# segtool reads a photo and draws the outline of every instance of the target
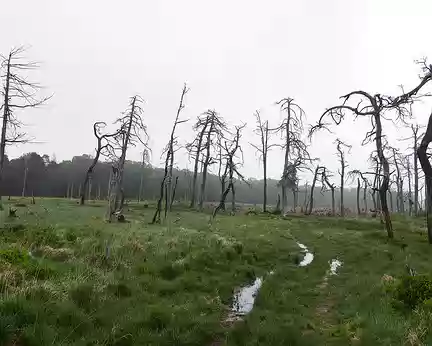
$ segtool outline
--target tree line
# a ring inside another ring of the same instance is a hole
[[[33,153],[18,160],[23,161],[22,195],[26,194],[30,185],[32,194],[40,195],[50,191],[50,195],[64,195],[66,176],[66,197],[79,195],[81,205],[91,197],[103,198],[105,190],[108,202],[106,219],[111,222],[113,218],[121,216],[125,200],[133,195],[140,199],[150,195],[145,186],[159,187],[151,193],[151,198],[158,202],[152,223],[168,219],[174,202],[180,198],[189,200],[190,208],[203,209],[206,201],[216,201],[212,217],[225,208],[229,198],[232,212],[236,210],[236,202],[262,201],[262,210],[267,212],[268,196],[277,197],[275,210],[284,213],[301,208],[306,215],[312,214],[318,205],[321,195],[330,195],[330,214],[344,216],[348,207],[345,185],[350,180],[358,180],[355,195],[355,207],[358,215],[366,214],[372,202],[371,210],[380,214],[389,238],[394,237],[390,211],[404,213],[407,207],[409,215],[416,215],[423,207],[420,181],[424,182],[429,240],[432,244],[432,170],[427,151],[428,146],[432,139],[432,115],[425,133],[421,133],[423,126],[416,124],[411,105],[426,96],[420,92],[432,79],[432,66],[423,60],[418,62],[421,68],[420,80],[417,85],[395,96],[356,90],[342,96],[340,103],[325,110],[315,125],[304,124],[305,111],[292,97],[285,97],[274,103],[284,116],[280,124],[272,125],[257,110],[254,114],[256,125],[255,131],[257,138],[246,144],[242,135],[247,123],[231,124],[214,109],[203,110],[193,126],[195,136],[184,146],[176,133],[187,121],[181,114],[187,105],[188,85],[183,86],[177,111],[173,113],[173,125],[163,153],[165,166],[160,170],[151,169],[152,174],[145,175],[151,150],[148,146],[149,135],[143,117],[143,98],[139,95],[131,95],[125,110],[113,124],[107,124],[100,118],[93,125],[96,147],[94,157],[83,160],[78,158],[58,164]],[[34,62],[26,62],[23,48],[19,48],[2,57],[3,104],[2,130],[0,140],[0,185],[2,194],[6,194],[15,175],[11,172],[15,161],[6,162],[6,146],[28,141],[16,111],[42,106],[51,96],[40,96],[41,88],[39,84],[30,82],[25,73],[38,67]],[[332,137],[331,128],[339,125],[349,117],[354,121],[360,117],[370,120],[370,129],[366,132],[362,145],[373,143],[375,147],[369,157],[371,168],[365,171],[349,166],[350,143],[345,143],[334,137],[335,151],[341,165],[337,172],[331,172],[322,160],[311,156],[308,148],[316,132],[327,130]],[[246,178],[242,173],[244,145],[251,145],[256,149],[262,162],[263,176],[261,189],[262,199],[252,193],[247,197],[247,191],[253,191],[257,182]],[[399,150],[388,141],[385,131],[388,122],[411,128],[413,136],[409,138],[411,145],[408,153]],[[277,148],[284,153],[284,163],[280,179],[274,184],[267,178],[268,152]],[[186,149],[194,163],[193,172],[176,170],[176,152]],[[65,169],[63,178],[54,172],[76,165],[73,160],[82,161],[84,176],[81,183],[68,175],[74,169]],[[143,160],[139,163],[127,162],[128,149],[139,145],[143,150]],[[314,175],[311,182],[300,181],[299,174],[303,171],[309,171]],[[46,175],[50,183],[32,182],[38,174]],[[140,173],[132,175],[134,165]],[[30,164],[35,164],[33,179]],[[419,175],[418,160],[424,176]],[[320,192],[315,191],[320,184]]]

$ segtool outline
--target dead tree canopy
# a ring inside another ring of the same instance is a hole
[[[113,214],[121,214],[124,200],[123,189],[124,169],[128,148],[137,146],[139,143],[148,149],[148,137],[147,128],[143,121],[143,105],[144,101],[140,96],[136,95],[130,98],[129,106],[123,114],[114,122],[118,126],[118,130],[112,140],[113,146],[113,150],[109,153],[113,163],[113,172],[112,177],[107,215],[107,220],[111,222]]]
[[[256,151],[259,156],[259,160],[263,163],[263,177],[264,181],[263,194],[263,212],[267,212],[267,164],[268,152],[277,144],[269,144],[269,140],[271,135],[274,131],[274,129],[270,129],[268,121],[263,121],[261,117],[260,111],[256,110],[254,114],[256,121],[256,127],[253,132],[260,137],[260,144],[256,144],[250,143],[250,144]]]
[[[371,128],[366,134],[362,144],[366,144],[374,141],[379,161],[383,171],[383,177],[379,191],[382,211],[384,215],[387,234],[389,238],[393,238],[393,230],[387,203],[387,195],[390,179],[390,174],[389,163],[384,153],[384,146],[383,141],[385,137],[383,133],[383,128],[382,121],[387,119],[383,116],[386,111],[392,110],[396,111],[397,116],[396,120],[404,121],[411,115],[408,107],[419,97],[418,93],[425,84],[432,79],[430,67],[423,70],[424,74],[419,84],[407,93],[403,92],[400,96],[394,97],[377,94],[373,95],[361,90],[357,90],[349,93],[341,97],[342,103],[326,110],[319,119],[316,125],[312,126],[309,131],[309,138],[318,130],[325,129],[330,131],[328,127],[331,124],[339,125],[345,119],[347,112],[353,114],[355,120],[358,117],[366,117],[370,119],[371,124]]]
[[[99,160],[101,155],[107,157],[112,153],[114,149],[112,141],[113,138],[118,135],[117,131],[113,133],[103,133],[102,131],[106,126],[106,122],[95,122],[93,126],[93,132],[96,139],[97,143],[95,150],[95,155],[91,164],[87,170],[84,180],[81,192],[80,199],[80,204],[84,206],[88,186],[90,182],[94,169],[97,164]]]
[[[236,179],[244,182],[249,185],[249,184],[245,179],[243,175],[239,171],[239,170],[243,163],[243,153],[242,148],[240,144],[241,135],[241,131],[245,128],[246,124],[235,127],[235,132],[233,140],[225,140],[223,147],[224,151],[222,159],[225,162],[228,179],[228,184],[223,192],[222,192],[220,201],[218,206],[214,210],[212,215],[212,219],[214,219],[219,211],[224,207],[227,196],[231,191],[232,197],[232,208],[234,213],[235,207],[235,183]]]
[[[165,155],[164,176],[161,182],[160,189],[160,195],[157,203],[157,207],[151,223],[160,222],[160,218],[162,209],[162,202],[165,201],[165,217],[169,216],[169,213],[171,209],[171,202],[173,195],[172,187],[173,169],[175,160],[174,158],[175,152],[179,150],[180,148],[176,134],[177,126],[188,121],[188,119],[181,120],[180,115],[185,106],[184,100],[186,95],[190,90],[185,83],[182,89],[180,100],[175,119],[172,128],[169,140],[161,156]]]
[[[282,209],[284,210],[287,206],[287,190],[289,187],[289,165],[299,157],[306,158],[310,157],[306,144],[302,137],[304,129],[303,125],[303,121],[305,117],[305,111],[291,98],[285,98],[275,103],[280,106],[280,111],[287,114],[280,125],[276,130],[280,133],[283,139],[283,143],[280,146],[285,152],[283,171],[280,183],[282,194]]]
[[[26,48],[22,47],[18,47],[11,50],[7,56],[0,55],[1,60],[0,65],[2,85],[1,94],[3,101],[2,110],[3,114],[0,142],[0,184],[3,177],[3,169],[5,160],[6,146],[21,143],[27,143],[30,139],[23,130],[24,125],[17,116],[16,111],[20,110],[22,111],[29,108],[36,108],[46,103],[52,96],[40,96],[42,88],[40,84],[33,82],[29,79],[28,74],[39,68],[39,64],[25,59]]]

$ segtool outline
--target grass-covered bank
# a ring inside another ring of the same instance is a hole
[[[159,225],[148,225],[154,210],[132,205],[126,216],[131,222],[123,224],[106,224],[103,220],[104,206],[94,203],[81,207],[71,200],[39,199],[36,204],[17,207],[19,217],[12,220],[3,216],[0,238],[0,342],[4,345],[311,345],[375,345],[430,344],[427,311],[404,312],[394,309],[391,295],[383,282],[384,275],[397,278],[407,274],[406,264],[420,273],[431,273],[430,255],[422,220],[400,219],[395,220],[396,240],[388,242],[378,220],[366,220],[294,217],[285,219],[269,216],[219,216],[209,229],[207,214],[184,211],[176,212],[171,230]],[[234,289],[252,281],[257,275],[266,277],[253,310],[242,323],[225,323]],[[306,245],[316,256],[308,267],[297,267],[301,252],[295,240]],[[326,277],[330,261],[336,257],[344,263],[336,275]]]

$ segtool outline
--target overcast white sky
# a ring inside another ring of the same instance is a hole
[[[8,154],[13,157],[32,151],[56,155],[57,160],[70,159],[73,155],[93,154],[94,142],[91,125],[96,121],[112,122],[127,105],[129,96],[138,93],[146,100],[145,121],[149,128],[154,165],[160,165],[160,151],[168,140],[171,124],[176,112],[183,83],[187,82],[191,90],[187,97],[184,117],[191,118],[191,122],[180,125],[179,134],[184,143],[192,138],[191,126],[197,116],[208,108],[214,108],[232,125],[247,122],[248,128],[243,137],[245,156],[244,173],[250,177],[261,177],[260,166],[248,142],[256,140],[252,133],[254,122],[253,111],[261,108],[262,115],[275,125],[282,119],[274,102],[284,97],[292,97],[305,109],[309,123],[316,121],[325,108],[337,104],[339,96],[355,89],[362,89],[371,92],[398,94],[398,84],[409,88],[418,82],[418,68],[413,61],[424,56],[432,57],[430,17],[432,2],[428,0],[279,0],[275,1],[239,0],[156,0],[112,0],[72,1],[50,0],[13,0],[0,3],[0,52],[7,53],[12,46],[31,45],[27,57],[44,63],[37,77],[55,97],[43,109],[27,111],[22,115],[29,133],[42,143],[10,148]],[[333,141],[337,136],[354,146],[348,160],[351,168],[364,169],[370,148],[360,148],[360,142],[369,125],[367,121],[353,122],[348,119],[333,135],[321,134],[313,139],[311,148],[313,155],[321,158],[322,163],[335,170],[338,166]],[[276,150],[270,155],[269,174],[277,179],[281,174],[283,155]],[[426,124],[432,100],[415,108],[416,122]],[[392,128],[385,128],[392,141],[403,135],[403,131]],[[178,154],[179,167],[191,167],[185,154]],[[128,159],[139,160],[141,148],[130,150]]]

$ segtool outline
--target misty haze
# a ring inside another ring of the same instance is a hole
[[[432,170],[429,145],[432,141],[432,48],[429,44],[431,2],[421,0],[237,1],[83,1],[26,0],[0,3],[0,116],[0,345],[432,345],[432,272],[428,255],[432,241]]]

